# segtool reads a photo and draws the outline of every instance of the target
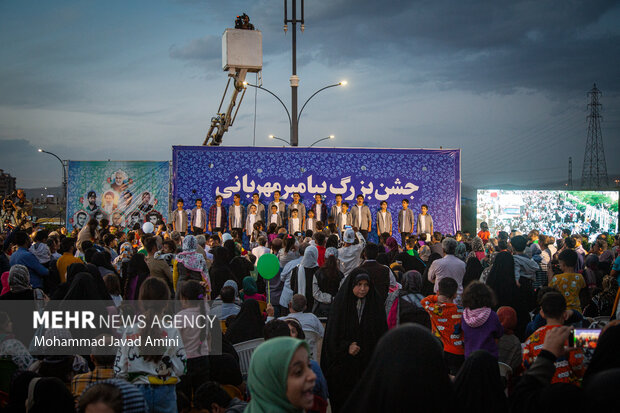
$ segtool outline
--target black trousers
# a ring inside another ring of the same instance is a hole
[[[368,236],[368,231],[366,230],[359,230],[359,231],[362,235],[364,238],[365,239],[367,240]]]

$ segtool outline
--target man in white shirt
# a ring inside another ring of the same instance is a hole
[[[361,232],[366,240],[371,229],[372,221],[370,210],[364,203],[364,196],[360,194],[356,197],[357,204],[352,208],[353,226],[357,227],[360,232]]]
[[[217,195],[215,199],[215,205],[210,206],[209,215],[209,222],[208,226],[209,232],[213,233],[213,232],[221,234],[221,233],[225,232],[227,219],[225,209],[222,205],[223,199],[221,195]]]
[[[460,301],[463,290],[462,282],[466,269],[466,264],[458,258],[454,256],[458,243],[454,238],[445,238],[442,242],[442,246],[445,253],[444,258],[436,260],[430,266],[428,273],[428,280],[434,284],[434,291],[437,292],[438,290],[439,281],[443,278],[453,278],[458,283],[457,298],[457,304],[460,304]]]
[[[229,208],[229,227],[232,233],[235,230],[240,237],[242,234],[245,222],[245,210],[240,203],[240,194],[235,194],[233,198],[233,204]]]
[[[377,233],[379,237],[384,233],[388,233],[391,237],[392,233],[392,220],[391,213],[387,209],[388,205],[386,201],[382,201],[380,205],[381,209],[377,212],[377,216],[376,220],[377,224]]]
[[[341,213],[342,201],[342,195],[338,194],[335,197],[335,199],[336,203],[332,206],[330,212],[330,216],[334,219],[334,223],[337,219],[339,213]]]
[[[191,225],[193,234],[201,234],[205,232],[207,225],[207,216],[206,212],[202,207],[202,198],[197,198],[196,201],[195,207],[192,211],[191,221]]]

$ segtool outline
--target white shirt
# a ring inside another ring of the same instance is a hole
[[[198,227],[202,227],[202,215],[200,212],[202,208],[198,208],[196,211],[196,215],[195,226]]]
[[[253,231],[254,227],[254,222],[255,224],[257,214],[250,214],[249,217],[249,226],[248,231]]]
[[[281,201],[275,201],[274,199],[273,204],[274,205],[277,207],[277,212],[280,212],[279,206],[279,202]]]
[[[321,216],[322,204],[317,204],[316,213],[316,219],[317,221],[321,221]]]
[[[466,268],[466,264],[455,256],[447,253],[444,258],[435,260],[431,265],[428,272],[428,280],[434,283],[434,291],[438,292],[438,285],[440,280],[447,277],[452,278],[458,283],[458,288],[457,293],[459,297],[463,291],[462,283]]]
[[[363,204],[362,206],[358,205],[355,206],[358,208],[358,228],[361,229],[362,229],[362,215],[361,210],[362,212]]]
[[[336,216],[336,218],[338,214],[342,212],[342,210],[341,206],[335,205],[336,207],[336,211],[337,211]]]
[[[300,231],[300,222],[299,218],[291,218],[293,234]]]
[[[183,214],[185,214],[185,211],[183,210],[179,211],[177,208],[176,225],[177,231],[181,232],[185,232],[187,230],[186,229],[182,227],[183,221]]]
[[[278,219],[278,214],[276,213],[277,214],[272,214],[270,219],[270,223],[277,223]]]
[[[257,259],[264,254],[269,253],[270,251],[269,247],[261,246],[260,245],[252,249],[252,253]]]
[[[405,228],[406,222],[406,220],[408,209],[403,209],[403,213],[402,224],[401,232],[406,232]]]
[[[223,207],[217,207],[216,205],[216,224],[215,222],[216,227],[220,227],[221,217],[221,208]]]
[[[419,215],[420,219],[420,223],[422,228],[419,228],[419,232],[425,232],[425,233],[429,232],[427,226],[427,216],[422,214]]]
[[[315,219],[313,218],[308,218],[306,222],[306,227],[311,230],[314,231],[314,225]]]
[[[241,205],[234,205],[234,226],[235,228],[239,228],[242,226],[241,223]]]

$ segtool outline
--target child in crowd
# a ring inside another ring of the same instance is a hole
[[[277,231],[278,229],[278,225],[274,223],[270,223],[268,227],[268,232],[267,230],[268,238],[268,242],[270,246],[272,242],[278,235]]]
[[[118,275],[111,273],[107,273],[103,278],[104,283],[107,291],[114,302],[115,306],[118,307],[121,305],[122,301],[120,281]]]
[[[567,318],[567,305],[563,295],[557,292],[548,292],[543,296],[541,306],[540,314],[546,321],[548,325],[538,328],[525,342],[523,348],[523,367],[527,369],[533,364],[540,352],[545,339],[546,334],[553,328],[563,325]],[[552,379],[551,383],[575,383],[583,376],[584,370],[584,355],[582,349],[572,349],[564,356],[562,356],[555,361],[556,370]]]
[[[504,330],[504,333],[498,342],[498,361],[508,365],[512,368],[514,374],[516,373],[522,362],[522,351],[520,339],[513,333],[517,326],[517,315],[515,310],[512,307],[504,306],[498,309],[497,315]]]
[[[498,356],[498,347],[496,342],[503,334],[503,328],[496,313],[491,309],[494,305],[494,301],[493,291],[485,284],[478,281],[473,281],[467,287],[463,293],[463,304],[464,308],[462,320],[462,327],[464,336],[465,352],[466,359],[472,353],[477,350],[485,350],[497,358]]]
[[[562,272],[561,274],[554,275],[549,282],[549,286],[555,288],[562,293],[566,301],[567,307],[569,309],[577,311],[581,311],[581,305],[579,297],[580,290],[587,287],[583,276],[575,271],[578,259],[577,253],[571,249],[566,249],[560,253],[558,258],[560,268]]]
[[[481,222],[480,226],[480,230],[477,234],[478,237],[482,239],[483,244],[485,244],[490,241],[489,240],[491,235],[486,222]]]
[[[443,344],[444,354],[445,361],[451,375],[456,375],[464,360],[464,349],[461,324],[462,310],[454,302],[457,295],[458,283],[452,278],[447,277],[441,279],[438,284],[438,294],[426,297],[421,302],[422,307],[428,312],[431,322],[433,334],[440,339]]]
[[[154,321],[155,317],[162,318],[166,304],[170,296],[170,292],[165,282],[155,277],[149,277],[140,285],[139,300],[145,315],[145,327],[135,332],[128,331],[123,334],[123,339],[136,339],[141,336],[141,346],[134,345],[126,345],[120,348],[116,358],[114,368],[116,377],[127,380],[137,386],[146,399],[150,413],[164,413],[177,411],[175,386],[179,381],[180,375],[184,373],[186,359],[182,339],[178,345],[171,344],[167,346],[157,345],[146,346],[146,340],[181,337],[178,331],[175,327],[166,327],[162,328]]]
[[[186,374],[181,378],[181,382],[177,389],[182,391],[185,395],[190,396],[195,393],[198,387],[209,379],[208,357],[209,353],[211,337],[207,337],[208,328],[201,328],[188,326],[179,328],[186,354],[187,360],[186,367]],[[200,320],[199,316],[206,320],[206,305],[205,301],[206,293],[203,286],[198,281],[190,280],[181,284],[180,289],[180,300],[183,309],[177,314],[189,320]],[[208,325],[208,321],[204,322]]]

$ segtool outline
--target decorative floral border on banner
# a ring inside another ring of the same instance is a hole
[[[343,198],[353,205],[357,194],[364,194],[366,204],[370,207],[373,217],[373,232],[376,240],[376,215],[382,200],[386,200],[396,228],[401,201],[406,198],[417,217],[422,204],[427,204],[434,223],[435,230],[445,233],[455,233],[460,227],[460,150],[389,149],[308,148],[248,147],[173,146],[173,199],[184,198],[186,208],[193,207],[195,198],[202,198],[206,209],[212,204],[217,193],[223,196],[225,205],[231,205],[234,193],[240,193],[244,204],[250,203],[252,193],[258,192],[262,203],[266,205],[272,200],[275,189],[280,189],[284,203],[291,203],[292,192],[300,192],[304,204],[308,209],[314,202],[314,194],[319,193],[323,195],[329,209],[333,203],[336,192],[343,194]],[[400,239],[398,232],[393,230],[394,237]]]
[[[80,228],[91,218],[101,219],[106,218],[113,225],[123,228],[130,228],[147,221],[155,223],[160,220],[167,221],[169,194],[170,167],[168,161],[161,162],[149,161],[70,161],[68,169],[67,206],[67,227],[70,232],[74,228]]]

